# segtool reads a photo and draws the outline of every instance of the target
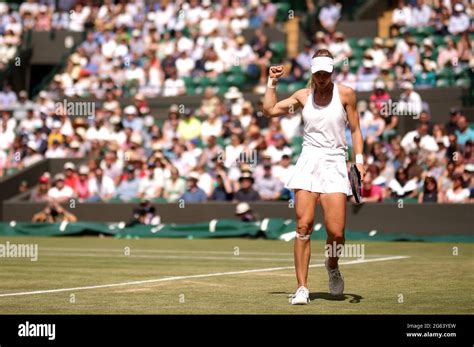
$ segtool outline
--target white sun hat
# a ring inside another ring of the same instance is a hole
[[[235,214],[238,215],[240,215],[246,213],[251,209],[249,204],[246,202],[241,202],[236,206],[236,210]]]

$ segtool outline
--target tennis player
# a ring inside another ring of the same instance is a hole
[[[310,237],[313,230],[315,210],[317,203],[321,203],[324,214],[324,221],[327,231],[327,246],[344,245],[344,234],[347,196],[352,195],[346,162],[347,145],[345,135],[345,129],[348,123],[351,131],[356,164],[363,180],[365,174],[363,154],[363,140],[359,125],[359,117],[356,107],[356,96],[354,90],[343,85],[332,83],[334,64],[333,55],[326,49],[320,49],[313,56],[311,63],[312,78],[309,88],[300,89],[288,98],[281,101],[277,101],[276,88],[279,79],[284,73],[283,66],[272,66],[269,70],[269,77],[263,105],[266,117],[275,117],[291,113],[301,106],[304,124],[303,147],[293,172],[286,183],[286,187],[294,190],[297,224],[296,237],[294,245],[294,257],[297,282],[297,289],[291,300],[292,304],[309,304],[308,273],[311,253],[310,244]],[[325,260],[325,264],[329,277],[329,290],[332,295],[342,295],[344,288],[344,281],[338,266],[338,256],[331,252]]]

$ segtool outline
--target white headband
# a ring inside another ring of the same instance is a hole
[[[313,74],[319,71],[325,71],[329,73],[332,73],[334,66],[334,61],[332,58],[328,57],[316,57],[311,60],[311,71]]]

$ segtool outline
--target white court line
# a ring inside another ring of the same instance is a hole
[[[197,275],[179,276],[166,277],[157,279],[144,280],[109,284],[88,286],[68,288],[64,288],[45,290],[11,293],[0,294],[0,297],[22,296],[31,295],[64,292],[86,290],[106,288],[125,286],[138,285],[151,283],[166,282],[187,279],[204,278],[252,273],[267,272],[285,270],[293,270],[295,266],[289,266],[285,267],[266,268],[247,270],[214,273]],[[390,257],[380,258],[343,262],[339,265],[348,265],[383,261],[396,260],[410,258],[409,256],[392,256]],[[321,267],[326,266],[323,264],[315,264],[308,267]]]
[[[209,251],[201,250],[203,251],[195,250],[170,250],[148,249],[135,249],[131,247],[132,252],[157,253],[185,253],[208,254],[225,254],[229,255],[234,253],[234,249],[227,251]],[[60,247],[41,247],[40,245],[40,250],[52,250],[69,251],[88,252],[92,251],[103,252],[123,252],[123,248],[94,248]],[[241,249],[240,253],[250,254],[255,255],[284,255],[288,256],[289,252],[284,253],[282,252],[265,252],[243,251]]]
[[[228,256],[197,256],[175,255],[157,255],[159,254],[139,255],[135,254],[136,250],[127,256],[123,254],[115,254],[93,253],[92,252],[84,253],[77,252],[69,253],[54,252],[48,253],[42,253],[40,257],[84,257],[107,258],[133,258],[156,259],[176,259],[211,260],[223,260],[260,261],[270,261],[285,262],[294,261],[294,259],[289,257],[285,258],[255,257],[245,257],[240,255],[236,256],[228,253],[227,252]]]
[[[170,250],[148,249],[136,249],[132,247],[130,249],[132,254],[139,253],[159,253],[194,254],[220,254],[234,256],[234,250],[226,251],[222,251],[188,250]],[[117,253],[123,253],[123,248],[97,248],[59,247],[41,247],[39,244],[39,251],[41,256],[41,250],[52,251],[63,251],[70,252],[70,251],[82,253],[100,252]],[[239,250],[240,255],[263,255],[274,256],[283,255],[287,256],[293,252],[293,246],[288,252],[262,252]],[[368,256],[375,257],[383,257],[387,254],[372,254],[372,253]],[[313,254],[312,257],[317,255],[318,254]],[[313,251],[318,252],[314,248]]]

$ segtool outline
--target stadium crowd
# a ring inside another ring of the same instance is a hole
[[[263,117],[261,100],[254,105],[245,99],[241,90],[233,86],[221,97],[211,86],[205,89],[200,106],[193,109],[178,104],[170,106],[165,122],[156,122],[157,115],[151,113],[147,98],[157,96],[179,96],[187,92],[183,77],[215,77],[235,64],[234,56],[247,73],[258,76],[260,84],[264,84],[272,52],[267,38],[259,28],[275,24],[276,7],[268,1],[222,1],[220,6],[214,6],[211,1],[170,2],[164,1],[152,8],[145,7],[141,1],[115,3],[107,0],[99,7],[75,5],[72,14],[79,19],[70,22],[57,20],[71,30],[83,30],[91,22],[95,30],[87,32],[87,39],[70,58],[64,71],[54,77],[52,84],[32,101],[25,90],[16,94],[7,83],[0,92],[0,176],[27,167],[44,158],[85,158],[85,162],[77,167],[72,161],[64,164],[64,172],[55,175],[43,174],[30,196],[31,201],[64,202],[74,197],[82,201],[175,201],[198,202],[209,200],[288,200],[292,195],[283,185],[301,148],[301,115],[297,112],[276,120]],[[472,67],[472,45],[466,30],[455,47],[453,40],[435,56],[428,41],[419,49],[408,30],[402,38],[385,40],[375,38],[371,47],[363,52],[362,64],[354,74],[348,64],[354,52],[344,34],[334,30],[332,23],[324,23],[325,32],[318,32],[300,55],[287,61],[289,74],[286,81],[306,81],[311,56],[315,49],[329,47],[339,65],[335,80],[361,91],[371,91],[370,99],[358,103],[365,146],[368,174],[362,190],[366,202],[379,202],[389,199],[414,199],[420,202],[474,202],[474,131],[461,111],[453,108],[444,124],[432,122],[429,107],[415,90],[437,84],[430,71],[450,66],[456,58],[456,67]],[[93,117],[69,116],[63,106],[63,93],[67,96],[95,96],[97,100]],[[417,128],[401,137],[397,130],[399,117],[385,107],[392,102],[392,88],[403,89],[400,98],[393,100],[402,114],[417,115]],[[40,13],[41,5],[29,1],[20,6],[19,13],[32,13]],[[119,99],[130,90],[134,96],[132,104],[122,106]],[[255,39],[248,42],[241,33],[244,28],[255,29]],[[412,24],[412,20],[402,23],[393,19],[397,30]],[[56,12],[50,10],[51,20]]]

